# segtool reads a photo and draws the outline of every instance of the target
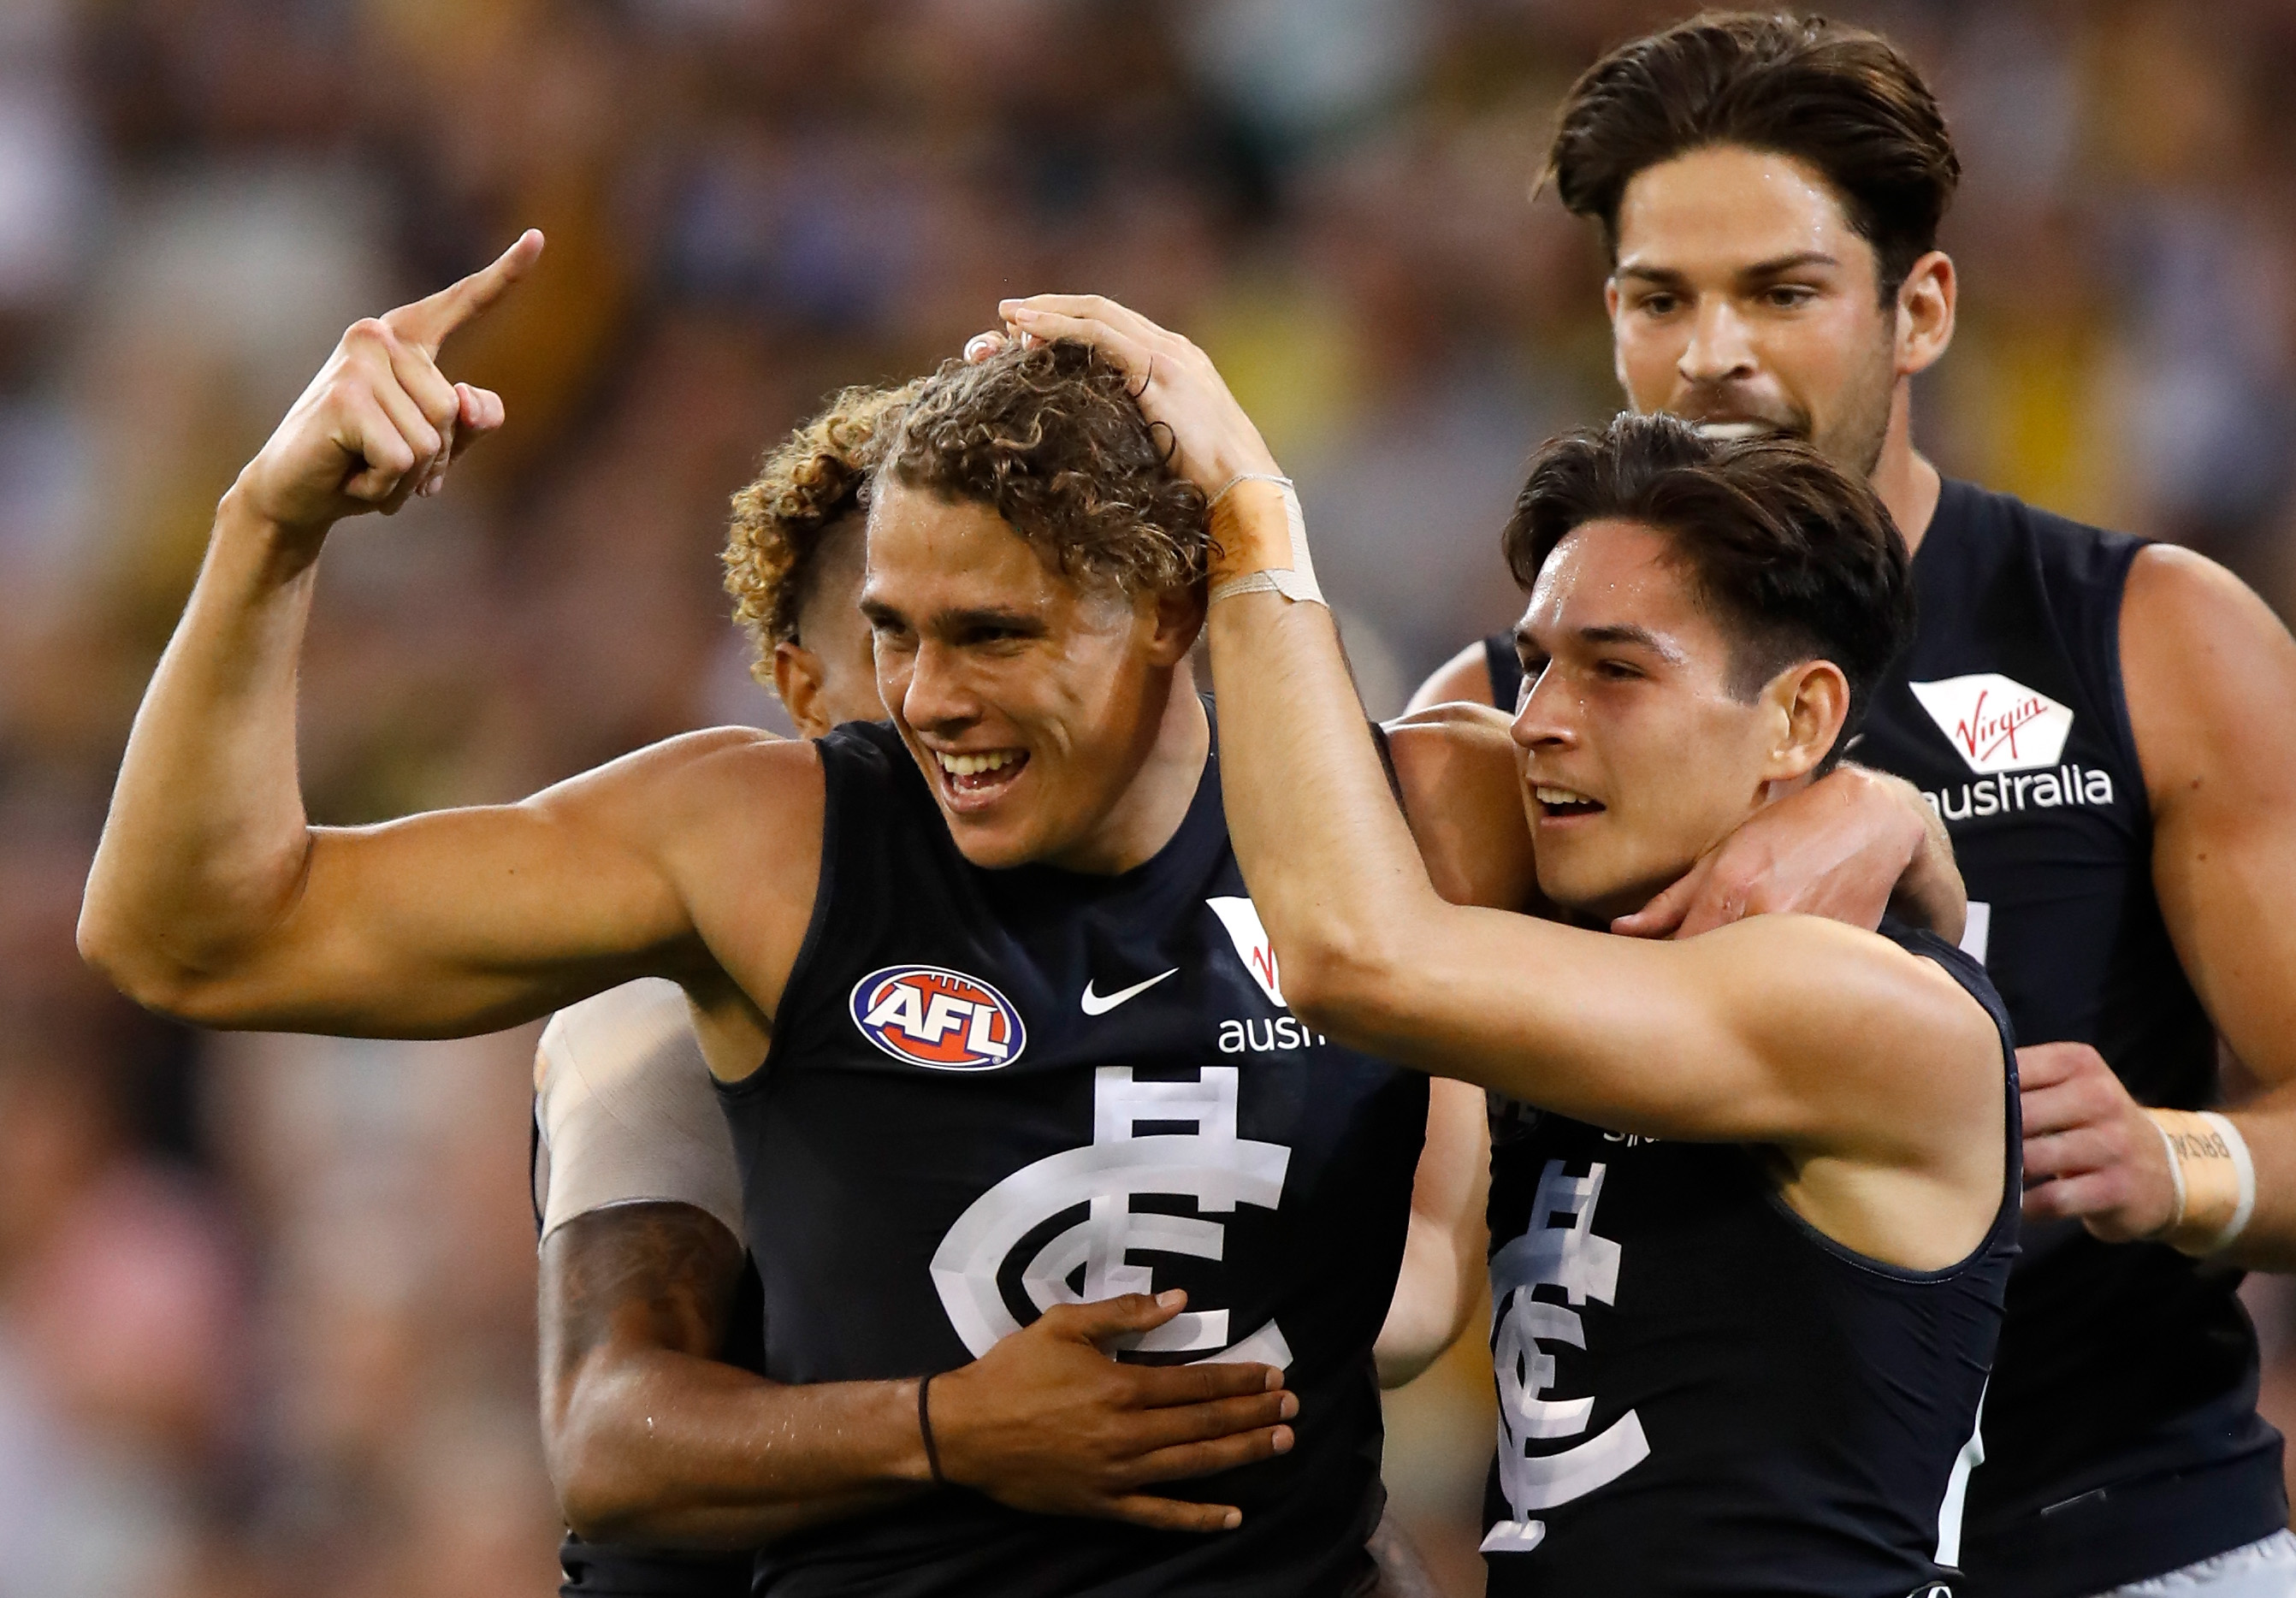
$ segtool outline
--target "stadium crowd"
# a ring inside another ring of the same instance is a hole
[[[327,560],[303,685],[307,791],[322,822],[515,796],[649,740],[718,721],[775,722],[716,580],[726,501],[763,449],[832,387],[925,370],[987,323],[999,297],[1055,286],[1108,291],[1205,345],[1298,480],[1367,702],[1392,713],[1426,670],[1514,611],[1495,538],[1532,442],[1615,409],[1595,240],[1528,185],[1557,95],[1603,45],[1685,9],[1630,0],[15,0],[0,9],[0,1598],[546,1594],[558,1528],[536,1440],[527,1132],[532,1028],[456,1045],[193,1034],[130,1012],[78,964],[70,928],[130,714],[192,579],[217,497],[347,323],[468,271],[530,224],[552,240],[538,276],[449,356],[449,370],[502,392],[512,419],[440,499],[346,529]],[[1945,468],[2074,516],[2200,546],[2296,616],[2296,10],[2270,0],[2218,0],[2203,29],[2174,0],[1899,0],[1833,8],[1892,34],[1934,75],[1969,173],[1945,236],[1965,276],[1961,332],[1918,408],[1921,442]],[[1388,1479],[1429,1555],[1461,1591],[1479,1590],[1472,1523],[1488,1447],[1487,1370],[1471,1350],[1394,1401]],[[2267,1344],[2267,1414],[2296,1422],[2296,1298],[2261,1277],[2249,1290]]]

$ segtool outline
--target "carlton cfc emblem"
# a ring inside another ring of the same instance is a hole
[[[973,1071],[999,1069],[1018,1060],[1025,1045],[1025,1030],[1016,1008],[992,986],[964,973],[933,966],[906,965],[882,969],[862,979],[851,991],[851,1012],[857,1028],[882,1051],[906,1063],[942,1070]]]

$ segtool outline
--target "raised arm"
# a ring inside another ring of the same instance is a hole
[[[424,300],[357,324],[221,503],[200,579],[135,722],[83,906],[79,943],[90,960],[140,1003],[207,1024],[414,1036],[488,1029],[647,970],[703,979],[709,969],[682,891],[670,816],[725,791],[733,760],[778,798],[800,843],[818,774],[804,755],[749,753],[747,734],[712,733],[660,747],[518,805],[449,812],[361,829],[312,828],[302,807],[296,761],[297,666],[321,545],[335,520],[437,490],[458,450],[504,421],[498,398],[444,378],[436,363],[445,339],[505,293],[540,253],[540,235],[528,234],[491,266]]]
[[[1685,942],[1655,943],[1605,936],[1513,914],[1444,903],[1428,877],[1366,734],[1328,610],[1269,591],[1245,591],[1214,602],[1210,624],[1230,830],[1257,906],[1284,963],[1287,996],[1324,1029],[1374,1053],[1467,1079],[1614,1129],[1702,1140],[1767,1143],[1905,1166],[1950,1161],[1941,1144],[1998,1111],[1999,1044],[1987,1016],[1944,971],[1860,932],[1804,915],[1759,917]],[[1045,297],[1005,307],[1013,325],[1034,336],[1086,338],[1140,374],[1143,407],[1173,431],[1178,466],[1214,496],[1215,580],[1302,566],[1306,551],[1272,477],[1276,465],[1205,357],[1188,342],[1105,300]]]

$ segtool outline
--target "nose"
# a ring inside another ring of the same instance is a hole
[[[1578,741],[1577,724],[1578,699],[1567,690],[1551,661],[1535,678],[1527,678],[1520,693],[1516,714],[1509,730],[1518,746],[1529,752],[1573,748]]]
[[[1717,385],[1752,375],[1756,366],[1745,322],[1727,295],[1712,295],[1703,298],[1697,307],[1689,340],[1677,364],[1679,375],[1689,384],[1702,387]]]
[[[898,686],[903,718],[916,731],[954,733],[980,718],[980,701],[965,679],[960,651],[929,640],[922,641],[910,660],[906,684],[885,684],[886,688]]]

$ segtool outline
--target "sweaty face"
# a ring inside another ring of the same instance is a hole
[[[862,609],[873,631],[875,678],[884,706],[927,778],[961,851],[976,865],[995,868],[1037,861],[1083,870],[1103,869],[1106,840],[1123,830],[1128,792],[1156,740],[1172,662],[1158,662],[1155,608],[1065,578],[992,510],[885,481],[870,512]]]
[[[1775,430],[1807,440],[1844,470],[1868,475],[1880,457],[1898,379],[1896,311],[1879,303],[1878,257],[1853,230],[1833,191],[1815,169],[1791,157],[1726,145],[1702,149],[1637,173],[1624,193],[1618,215],[1618,261],[1606,291],[1619,378],[1635,411],[1675,413],[1725,438]]]
[[[1750,703],[1730,692],[1732,654],[1727,636],[1700,603],[1665,535],[1635,522],[1593,521],[1568,534],[1542,568],[1516,635],[1526,682],[1514,725],[1540,889],[1559,906],[1604,920],[1641,907],[1766,800],[1782,718],[1762,698]]]

